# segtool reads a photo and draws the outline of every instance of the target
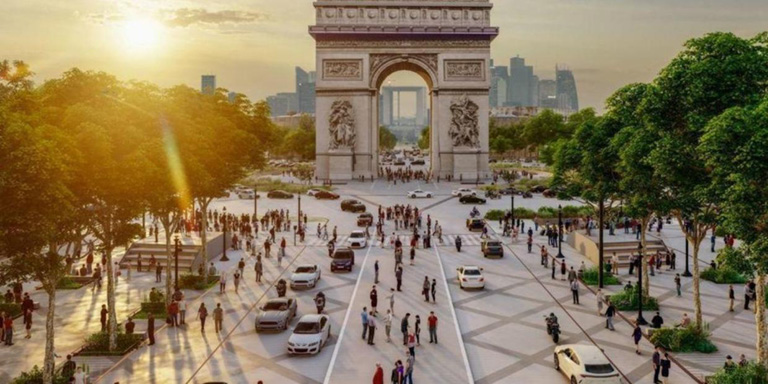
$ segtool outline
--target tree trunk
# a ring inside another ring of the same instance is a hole
[[[163,226],[165,231],[166,257],[166,279],[165,288],[166,296],[165,298],[167,307],[170,304],[171,294],[171,275],[172,277],[171,268],[172,254],[171,252],[170,237],[172,230],[170,223],[166,217],[161,220]]]
[[[207,215],[209,200],[203,198],[199,200],[201,210],[202,222],[201,235],[202,253],[203,275],[203,280],[206,284],[208,281],[208,266],[207,243]]]
[[[700,292],[700,274],[698,256],[700,245],[700,239],[692,239],[693,250],[692,254],[693,280],[693,290],[695,313],[695,323],[697,327],[701,328],[703,324],[702,306]],[[695,225],[694,228],[698,228]]]
[[[645,297],[650,296],[650,289],[649,268],[648,261],[646,256],[647,252],[646,245],[646,235],[649,218],[645,217],[641,219],[641,242],[642,248],[641,261],[642,269],[643,289],[643,293]]]
[[[757,337],[756,340],[756,352],[757,362],[765,366],[768,366],[768,334],[767,336],[765,309],[766,309],[765,296],[765,287],[766,277],[765,273],[758,273],[756,285],[756,289],[757,299],[755,304],[756,308],[755,316]]]
[[[47,286],[45,290],[48,295],[48,311],[46,317],[46,334],[45,349],[43,369],[43,384],[53,384],[53,380],[55,372],[54,345],[55,335],[55,329],[54,325],[55,315],[55,299],[56,295],[55,284]]]
[[[109,345],[109,351],[114,351],[117,347],[117,324],[115,302],[116,304],[115,295],[116,286],[115,285],[113,268],[112,263],[112,249],[110,245],[104,249],[106,260],[107,288],[108,325]]]
[[[604,226],[604,201],[601,197],[599,204],[598,220],[599,220],[598,228],[599,232],[599,249],[598,272],[598,285],[600,289],[604,288],[604,232],[603,228]]]

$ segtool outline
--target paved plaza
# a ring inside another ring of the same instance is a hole
[[[502,237],[498,222],[489,222],[491,236],[502,240],[505,246],[504,259],[486,259],[481,256],[481,235],[467,231],[464,223],[471,206],[464,206],[451,196],[451,190],[461,186],[457,183],[428,184],[417,182],[395,185],[380,181],[335,186],[343,198],[355,198],[364,202],[371,213],[379,207],[410,203],[443,227],[443,238],[432,241],[432,248],[418,248],[413,267],[405,256],[402,292],[396,292],[391,343],[386,341],[383,321],[390,289],[395,287],[393,249],[374,238],[366,249],[356,250],[356,263],[352,273],[330,273],[327,243],[314,234],[317,223],[327,223],[329,232],[336,226],[341,244],[354,228],[356,215],[339,210],[339,201],[322,201],[302,195],[302,210],[310,217],[307,238],[294,244],[293,233],[277,232],[277,238],[287,237],[287,258],[279,265],[274,254],[265,260],[263,282],[256,283],[253,268],[255,259],[242,251],[228,251],[229,261],[213,260],[218,270],[234,270],[242,257],[246,262],[245,274],[237,294],[231,284],[223,295],[216,287],[204,292],[187,291],[187,326],[159,328],[154,347],[145,345],[123,357],[75,359],[91,366],[91,378],[101,383],[229,382],[234,383],[361,383],[370,381],[377,363],[382,364],[387,378],[396,360],[407,360],[400,323],[405,313],[421,316],[420,346],[416,347],[415,381],[437,383],[566,383],[567,379],[553,368],[553,342],[546,332],[543,316],[555,312],[563,329],[561,344],[591,344],[599,346],[620,372],[625,382],[652,383],[651,344],[645,338],[641,342],[642,355],[635,354],[631,339],[633,313],[623,313],[627,320],[617,319],[614,333],[605,328],[605,318],[598,315],[593,291],[582,286],[580,305],[573,305],[567,282],[551,278],[550,270],[541,266],[537,248],[546,242],[546,237],[534,235],[534,252],[528,254],[524,235],[517,241]],[[298,317],[315,312],[313,298],[320,290],[328,297],[324,313],[330,317],[331,339],[318,355],[303,357],[289,356],[285,348],[292,329],[279,333],[255,333],[254,322],[260,306],[276,293],[273,285],[281,278],[288,278],[296,265],[317,264],[323,275],[315,289],[289,290],[287,296],[298,298]],[[702,281],[704,314],[719,350],[715,355],[676,354],[669,383],[695,383],[721,366],[726,354],[754,356],[754,318],[750,311],[728,312],[727,287]],[[105,289],[92,291],[90,287],[57,294],[57,352],[60,357],[77,349],[86,336],[98,330],[98,308],[106,299]],[[675,295],[671,272],[664,271],[651,278],[651,293],[659,299],[666,324],[677,322],[684,311],[692,315],[691,279],[684,279],[682,298]],[[0,381],[5,381],[42,360],[42,321],[38,321],[31,340],[19,340],[13,348],[0,348],[0,360],[13,363],[0,366]],[[151,287],[161,287],[152,273],[134,271],[130,280],[120,279],[117,292],[119,322],[135,311]],[[375,345],[370,347],[361,337],[361,310],[370,306],[369,294],[374,284],[374,262],[380,266]],[[484,290],[459,289],[455,268],[465,265],[482,266],[487,283]],[[224,310],[223,332],[215,334],[211,320],[202,334],[195,312],[203,301],[211,311],[220,302]],[[253,201],[233,197],[215,201],[211,209],[239,214],[253,212]],[[678,252],[678,273],[684,268],[682,236],[676,226],[668,224],[658,236]],[[269,209],[287,209],[295,216],[298,200],[261,199],[257,202],[260,215]],[[580,203],[544,198],[537,194],[533,199],[515,199],[515,206],[532,208]],[[437,280],[436,303],[425,302],[420,290],[425,276]],[[432,310],[439,319],[438,344],[428,344],[427,318]],[[564,243],[565,264],[576,266],[589,261]],[[432,199],[406,199],[405,192],[420,187],[435,194]],[[509,208],[509,196],[478,207],[482,211]],[[703,248],[701,258],[702,266],[715,255]],[[460,253],[453,245],[457,235],[464,242]],[[609,241],[630,237],[622,233],[606,237]],[[146,322],[137,320],[137,331],[144,332]],[[383,229],[389,234],[395,230],[389,221]],[[635,281],[622,270],[619,278]],[[33,297],[40,301],[45,295],[35,291]],[[622,287],[606,287],[607,294]],[[44,302],[37,318],[44,318]],[[405,238],[408,231],[396,231]]]

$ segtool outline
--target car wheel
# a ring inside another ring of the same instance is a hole
[[[425,197],[430,198],[433,196],[431,194],[426,194],[428,195]]]
[[[559,359],[557,354],[554,354],[554,368],[558,371],[560,371],[559,360]]]

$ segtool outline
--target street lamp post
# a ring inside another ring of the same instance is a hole
[[[560,204],[558,207],[558,253],[557,258],[563,259],[565,258],[562,252],[562,244],[563,230],[562,211],[562,207]]]
[[[223,207],[223,220],[224,218],[223,227],[223,255],[221,259],[222,263],[223,262],[229,261],[226,251],[227,251],[227,227],[228,217],[226,211],[226,207]]]
[[[514,197],[514,193],[512,193],[510,194],[511,198],[511,220],[512,228],[514,228],[515,224]]]
[[[692,274],[689,269],[689,246],[688,235],[690,232],[690,222],[686,220],[684,227],[685,229],[685,270],[682,276],[687,277],[692,277]]]
[[[178,235],[176,235],[175,238],[175,254],[174,252],[175,258],[175,288],[178,292],[179,288],[179,256],[181,248],[181,243]]]
[[[637,286],[638,294],[638,313],[636,321],[638,325],[648,325],[647,321],[643,318],[643,287],[642,270],[643,264],[645,257],[644,249],[642,248],[642,244],[639,245],[640,252],[639,257],[640,265],[638,268],[638,282]]]

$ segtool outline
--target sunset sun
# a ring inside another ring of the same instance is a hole
[[[162,25],[156,21],[148,19],[134,19],[124,22],[121,26],[121,38],[126,49],[133,52],[143,52],[150,51],[156,48],[160,43],[162,35]]]

